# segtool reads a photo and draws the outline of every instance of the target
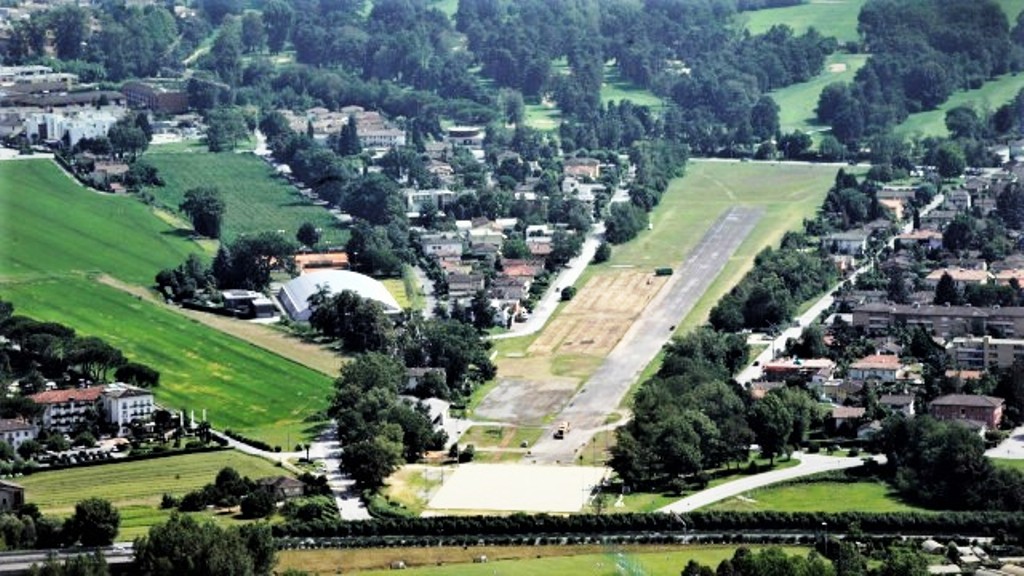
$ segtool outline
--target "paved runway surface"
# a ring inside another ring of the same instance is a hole
[[[604,425],[607,415],[616,408],[633,383],[670,338],[676,324],[689,313],[755,226],[763,211],[755,207],[733,207],[720,217],[692,251],[686,261],[674,270],[674,274],[658,295],[652,300],[595,373],[554,420],[552,426],[532,448],[530,459],[539,463],[555,463],[570,464],[575,462],[578,450],[586,446],[595,432]],[[572,429],[561,441],[553,438],[554,430],[562,420],[570,422]]]

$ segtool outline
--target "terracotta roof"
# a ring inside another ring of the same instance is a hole
[[[894,355],[888,355],[877,354],[867,356],[853,363],[850,368],[861,369],[895,369],[900,367],[901,363],[898,357]]]
[[[929,404],[933,406],[962,406],[985,407],[995,408],[1003,405],[1004,401],[1002,398],[978,395],[956,394],[951,394],[937,398]]]
[[[941,279],[944,274],[948,274],[953,280],[971,282],[981,282],[989,279],[990,275],[986,270],[975,270],[958,268],[954,269],[948,268],[934,270],[928,274],[927,279],[937,281]]]
[[[104,390],[104,386],[91,386],[93,387],[71,389],[55,390],[46,391],[30,396],[33,401],[38,404],[52,404],[65,403],[70,401],[83,402],[95,402],[102,394]]]

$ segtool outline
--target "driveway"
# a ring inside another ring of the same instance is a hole
[[[720,217],[656,296],[647,306],[594,374],[554,419],[552,426],[533,447],[529,458],[538,463],[574,463],[578,450],[589,443],[594,433],[605,426],[607,416],[614,411],[642,371],[669,340],[677,323],[690,312],[762,216],[759,208],[733,207]],[[570,421],[572,428],[562,441],[553,438],[554,430],[561,421]]]
[[[678,513],[689,512],[710,504],[733,497],[758,488],[801,477],[828,471],[845,469],[863,465],[862,458],[836,457],[817,454],[797,454],[792,457],[800,459],[800,464],[794,467],[771,471],[742,478],[713,487],[677,501],[658,510],[659,512]]]

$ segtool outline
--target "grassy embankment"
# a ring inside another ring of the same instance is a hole
[[[715,568],[722,560],[732,557],[736,547],[711,545],[705,546],[616,546],[582,545],[578,546],[500,547],[486,546],[465,548],[457,547],[339,550],[296,550],[279,552],[278,571],[293,568],[316,574],[336,574],[339,567],[368,576],[388,574],[390,562],[401,560],[412,568],[403,572],[414,576],[468,576],[556,574],[567,576],[586,575],[644,574],[650,576],[677,575],[690,559]],[[781,547],[786,554],[805,556],[810,550],[804,547]],[[488,563],[473,563],[474,558],[483,555],[488,558]],[[763,547],[753,546],[755,551]]]
[[[91,275],[102,272],[137,286],[149,285],[157,270],[180,263],[194,246],[179,230],[153,216],[151,210],[133,198],[105,196],[77,186],[48,160],[0,163],[0,194],[0,211],[5,220],[0,229],[0,242],[5,248],[0,263],[0,296],[14,303],[19,314],[67,324],[83,335],[97,335],[123,350],[130,359],[150,365],[161,372],[161,384],[155,391],[157,401],[171,408],[205,409],[217,428],[230,428],[286,448],[312,430],[304,419],[325,406],[331,378],[211,328],[152,301],[95,282]]]
[[[738,21],[754,34],[766,33],[773,25],[785,24],[791,27],[798,35],[813,27],[825,37],[835,37],[842,42],[859,40],[857,25],[859,12],[866,0],[812,0],[808,3],[787,7],[743,12],[738,17]]]
[[[199,186],[214,186],[222,192],[226,206],[223,225],[223,239],[231,241],[240,234],[284,230],[284,237],[294,241],[296,232],[303,222],[310,222],[322,229],[322,244],[341,245],[347,240],[348,234],[325,208],[313,205],[298,194],[293,186],[273,175],[273,169],[262,160],[251,154],[246,154],[175,151],[174,144],[167,152],[163,146],[155,146],[143,157],[155,166],[166,183],[164,187],[146,189],[158,202],[175,213],[187,190]]]
[[[44,514],[66,517],[73,513],[76,502],[86,498],[95,497],[107,499],[120,511],[122,520],[118,540],[130,540],[147,532],[149,527],[165,521],[172,511],[159,509],[162,494],[168,493],[178,497],[212,482],[223,467],[232,467],[242,475],[255,479],[269,476],[290,475],[284,470],[265,460],[232,451],[219,452],[185,455],[133,462],[42,472],[19,478],[17,482],[25,487],[27,500],[37,505]],[[222,524],[237,522],[230,513],[202,512],[194,515],[203,518],[211,518]]]
[[[747,511],[826,512],[830,513],[851,512],[921,512],[925,509],[905,503],[884,482],[870,481],[851,483],[827,481],[797,483],[763,488],[713,504],[705,509],[712,510]]]
[[[979,88],[975,90],[960,91],[953,93],[947,101],[934,110],[912,114],[902,123],[895,128],[895,132],[906,137],[919,136],[934,136],[947,137],[949,133],[945,125],[945,116],[948,111],[959,106],[970,106],[980,113],[991,112],[1014,98],[1024,87],[1024,77],[1018,73],[1004,75],[985,83]]]

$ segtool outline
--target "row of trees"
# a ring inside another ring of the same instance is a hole
[[[95,382],[106,382],[111,374],[117,380],[148,387],[159,385],[159,372],[143,364],[129,361],[119,349],[96,337],[77,335],[73,329],[58,323],[39,321],[29,317],[15,314],[13,304],[0,299],[0,335],[6,339],[7,345],[0,347],[0,377],[20,376],[23,393],[32,393],[41,391],[47,379],[63,382],[74,382],[80,377]]]
[[[679,492],[688,482],[707,483],[706,471],[747,461],[750,443],[757,442],[763,455],[772,459],[805,442],[811,429],[821,425],[824,415],[812,396],[801,387],[785,387],[773,390],[757,402],[729,379],[747,362],[747,346],[742,335],[724,333],[705,327],[674,341],[668,346],[664,362],[657,375],[641,385],[634,400],[634,419],[617,430],[617,443],[612,452],[611,466],[627,485],[647,489],[670,488]]]
[[[776,250],[768,248],[756,256],[753,270],[712,309],[709,320],[711,325],[717,329],[729,332],[735,332],[745,328],[756,329],[769,329],[787,324],[800,304],[824,292],[837,281],[837,271],[827,257],[818,251],[782,247]]]

